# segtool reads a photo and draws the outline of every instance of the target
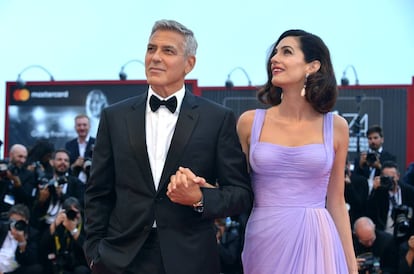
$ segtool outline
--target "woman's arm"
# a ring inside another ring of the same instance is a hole
[[[339,116],[335,115],[334,118],[334,142],[335,156],[328,187],[327,198],[327,209],[331,215],[338,231],[344,250],[347,262],[349,273],[358,273],[358,269],[352,240],[351,227],[348,213],[345,205],[344,190],[344,173],[347,156],[349,139],[349,129],[346,120]]]

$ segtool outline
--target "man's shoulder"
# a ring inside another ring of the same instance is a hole
[[[402,183],[403,184],[399,184],[402,191],[404,193],[408,194],[408,197],[410,197],[410,199],[414,199],[414,186],[408,184]]]
[[[396,156],[390,152],[386,150],[383,150],[380,155],[381,160],[386,161],[396,161]]]
[[[65,143],[65,147],[72,145],[75,143],[77,143],[77,138],[74,138],[70,140]]]
[[[140,102],[145,102],[146,100],[147,95],[148,94],[144,93],[142,94],[124,99],[120,101],[114,103],[107,107],[107,109],[112,109],[129,107],[135,105]]]
[[[232,109],[224,105],[223,105],[204,97],[198,96],[193,95],[194,101],[195,104],[201,108],[210,109],[215,111],[224,112],[233,112]]]

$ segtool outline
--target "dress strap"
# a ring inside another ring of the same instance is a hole
[[[324,115],[323,131],[324,139],[325,148],[326,146],[327,151],[329,151],[333,150],[333,113],[331,112],[329,112]]]
[[[251,145],[257,143],[259,140],[265,117],[266,111],[265,109],[256,109],[251,132],[251,138],[250,143]]]

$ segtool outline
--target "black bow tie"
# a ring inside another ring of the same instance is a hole
[[[152,95],[150,99],[150,107],[153,112],[157,111],[160,106],[163,105],[172,113],[174,113],[177,107],[177,98],[174,96],[167,100],[161,100],[157,97],[153,95]]]

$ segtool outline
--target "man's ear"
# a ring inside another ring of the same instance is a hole
[[[189,56],[187,59],[187,64],[185,68],[185,75],[186,75],[192,71],[195,65],[196,61],[196,57],[194,56]]]

